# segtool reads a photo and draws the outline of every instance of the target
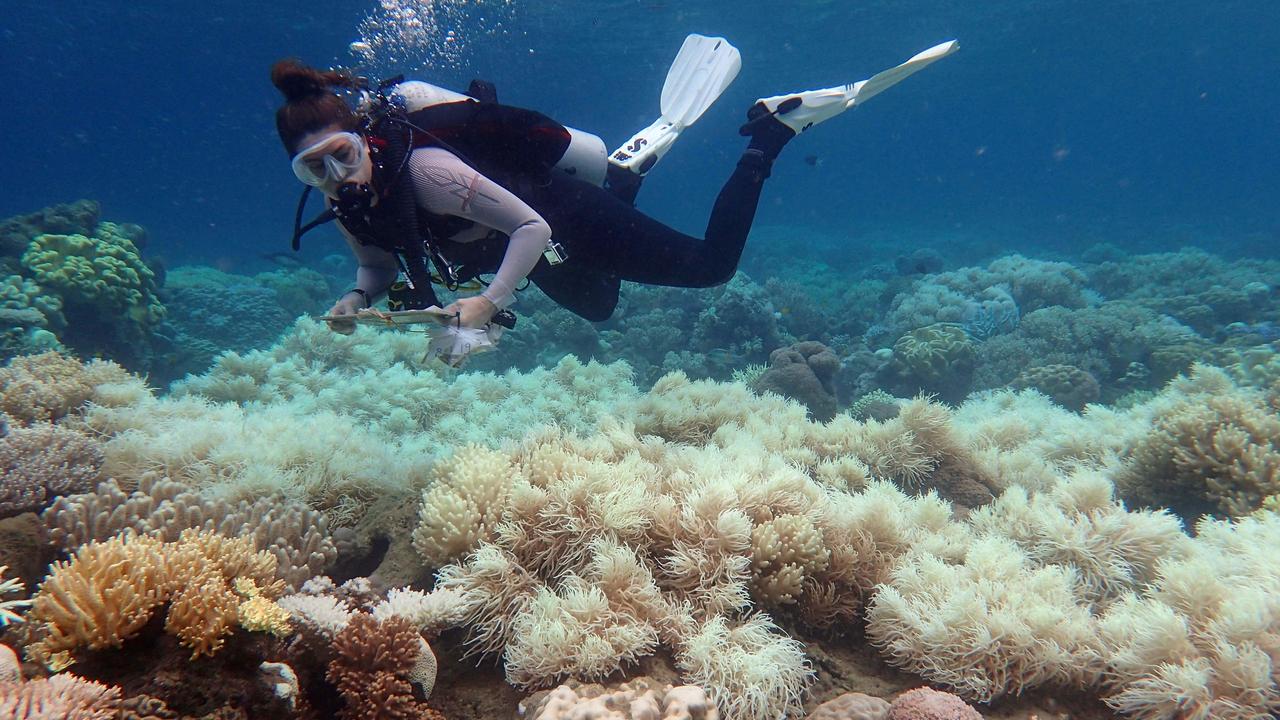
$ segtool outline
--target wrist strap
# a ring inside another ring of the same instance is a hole
[[[371,295],[366,291],[360,288],[354,288],[348,292],[348,294],[355,293],[359,295],[364,299],[366,308],[371,307],[373,303]]]

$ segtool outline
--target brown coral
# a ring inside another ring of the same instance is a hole
[[[98,442],[77,431],[41,421],[28,427],[13,427],[0,441],[0,518],[43,509],[54,497],[88,491],[99,481],[104,455]]]
[[[1051,364],[1024,369],[1009,385],[1015,389],[1032,388],[1048,396],[1062,406],[1075,411],[1083,410],[1086,405],[1097,401],[1101,395],[1101,388],[1095,377],[1090,373],[1072,365],[1060,364]]]
[[[186,530],[177,543],[165,543],[151,536],[126,535],[82,546],[72,559],[57,563],[33,600],[30,620],[42,623],[46,636],[33,648],[38,656],[46,658],[83,647],[94,649],[117,647],[140,630],[161,604],[171,603],[165,628],[193,650],[193,657],[215,653],[238,620],[239,597],[229,583],[238,577],[252,580],[265,596],[277,597],[283,589],[283,582],[274,579],[275,559],[269,553],[255,552],[248,538],[231,539],[214,533]]]
[[[339,715],[346,720],[409,720],[419,718],[423,708],[415,701],[410,680],[420,647],[420,636],[410,621],[396,616],[380,621],[366,613],[358,613],[352,617],[346,628],[337,635],[333,644],[335,656],[329,665],[326,679],[340,691],[346,705]]]
[[[830,421],[837,413],[837,400],[834,379],[840,368],[840,360],[827,346],[815,341],[806,341],[772,351],[770,358],[770,367],[753,384],[753,388],[762,392],[772,392],[795,400],[806,406],[811,417],[820,422]]]

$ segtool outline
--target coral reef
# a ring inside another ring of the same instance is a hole
[[[815,341],[807,341],[773,351],[770,356],[770,367],[752,383],[752,388],[762,392],[772,392],[797,401],[806,406],[811,417],[820,422],[830,421],[836,413],[837,405],[834,378],[840,367],[840,361],[828,347]]]
[[[132,403],[145,393],[145,384],[113,362],[94,360],[84,363],[55,352],[47,352],[36,355],[13,358],[0,371],[0,412],[7,417],[10,424],[26,425],[41,422],[56,422],[80,412],[90,402],[100,406],[115,406]]]
[[[155,273],[142,259],[136,243],[137,228],[100,221],[90,234],[42,234],[34,237],[22,256],[23,267],[40,287],[60,296],[67,325],[60,339],[68,346],[85,355],[104,353],[131,367],[146,368],[150,362],[151,334],[165,318],[165,307],[158,297]]]
[[[895,391],[910,395],[921,392],[934,393],[947,400],[958,402],[968,393],[975,366],[975,347],[970,337],[958,324],[936,323],[906,333],[894,343],[888,379]]]
[[[104,458],[100,443],[81,432],[49,423],[40,423],[25,427],[9,428],[0,439],[0,518],[43,509],[57,497],[87,491],[99,481]]]
[[[42,637],[31,649],[38,657],[60,665],[70,660],[69,653],[80,648],[99,649],[118,646],[141,630],[160,606],[169,603],[165,628],[192,651],[192,658],[216,653],[239,620],[244,597],[231,587],[234,580],[250,581],[257,592],[269,598],[279,595],[285,584],[275,579],[276,563],[274,555],[254,551],[250,539],[230,539],[212,532],[198,532],[186,529],[175,543],[166,543],[147,535],[122,535],[103,542],[92,542],[80,547],[71,560],[58,562],[33,599],[29,619],[41,624]]]
[[[135,492],[125,493],[116,481],[103,482],[92,492],[59,498],[42,516],[52,542],[65,551],[72,551],[88,542],[108,540],[126,530],[153,536],[165,542],[176,542],[187,529],[215,532],[227,537],[251,538],[255,550],[268,552],[276,558],[277,576],[291,588],[298,588],[307,580],[322,573],[336,560],[337,550],[328,532],[328,521],[324,516],[293,501],[276,496],[261,497],[251,502],[243,499],[236,503],[202,497],[186,485],[144,476]]]
[[[1128,499],[1140,504],[1168,507],[1191,523],[1204,514],[1239,517],[1256,510],[1267,497],[1280,493],[1280,419],[1258,394],[1237,388],[1221,370],[1197,367],[1187,385],[1200,385],[1197,392],[1157,411],[1149,431],[1134,447],[1130,458],[1117,481]]]

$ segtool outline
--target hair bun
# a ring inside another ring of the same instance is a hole
[[[271,77],[272,83],[284,94],[286,101],[290,102],[328,93],[331,86],[336,78],[331,77],[335,73],[324,73],[307,66],[295,59],[285,59],[277,62],[272,66]]]

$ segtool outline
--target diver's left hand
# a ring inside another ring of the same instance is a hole
[[[463,327],[476,328],[484,328],[498,311],[497,306],[487,298],[478,295],[458,299],[443,310],[448,312],[460,314],[459,322]]]

